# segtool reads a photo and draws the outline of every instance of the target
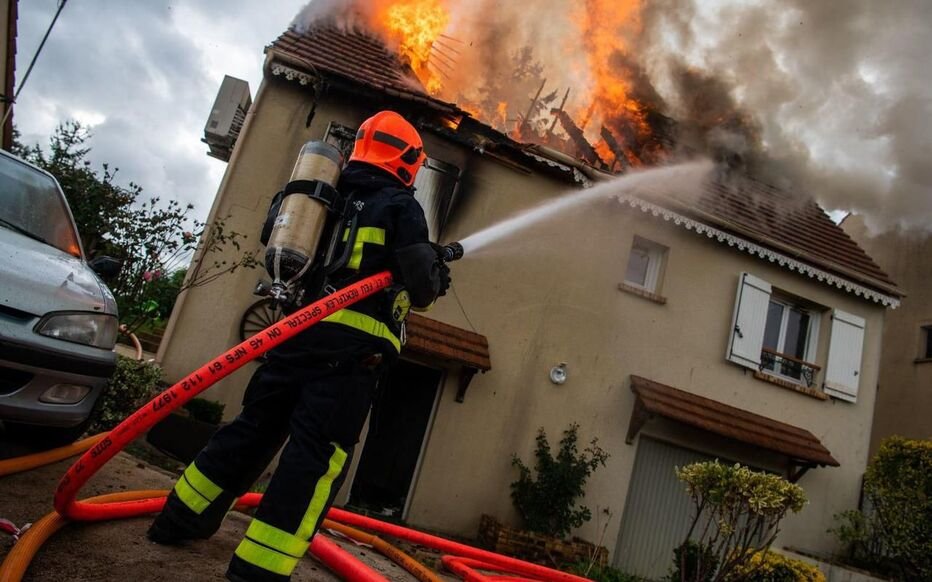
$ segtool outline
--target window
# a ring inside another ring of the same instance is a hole
[[[812,314],[808,310],[778,299],[771,298],[768,305],[761,357],[761,369],[797,382],[803,382],[807,385],[812,385],[817,367],[810,363],[815,358],[814,349],[816,341],[817,314]]]
[[[932,360],[932,325],[928,325],[921,328],[921,343],[922,349],[920,353],[920,359],[928,360]]]
[[[756,372],[774,376],[812,388],[821,377],[823,393],[832,397],[852,402],[856,402],[861,379],[860,374],[866,322],[862,317],[836,309],[830,310],[814,306],[808,302],[773,289],[770,283],[748,273],[741,273],[739,280],[731,331],[726,356],[728,360]],[[828,354],[822,375],[822,363],[815,363],[820,323],[830,311],[831,324]]]
[[[659,289],[663,262],[667,248],[651,241],[635,236],[628,260],[625,276],[625,283],[652,293],[657,293]]]
[[[415,179],[415,198],[420,204],[424,212],[428,224],[429,238],[432,242],[439,242],[441,236],[452,206],[459,182],[460,170],[454,165],[431,158],[426,158],[424,167],[419,170]]]
[[[328,127],[325,136],[324,141],[337,148],[344,157],[344,161],[349,159],[355,142],[356,130],[352,128],[336,123],[331,122]]]

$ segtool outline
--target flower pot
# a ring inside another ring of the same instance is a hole
[[[504,525],[489,515],[481,515],[478,539],[480,545],[492,551],[550,567],[561,567],[565,565],[591,561],[603,568],[607,563],[608,551],[605,547],[599,546],[578,538],[567,540],[544,534],[522,530]]]

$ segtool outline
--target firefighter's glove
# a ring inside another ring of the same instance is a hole
[[[444,261],[438,261],[439,267],[439,284],[440,282],[438,296],[444,296],[451,285],[450,267]]]

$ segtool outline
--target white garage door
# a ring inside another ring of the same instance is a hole
[[[616,567],[628,573],[655,580],[659,579],[668,573],[673,560],[673,548],[682,542],[688,530],[693,511],[693,506],[682,483],[677,479],[674,469],[694,462],[712,460],[709,456],[643,437],[640,438],[620,532],[613,561]]]

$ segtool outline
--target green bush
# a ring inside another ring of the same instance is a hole
[[[694,582],[711,582],[718,567],[718,559],[709,546],[702,546],[688,539],[684,544],[674,549],[674,563],[667,580],[674,582],[679,582],[683,580]]]
[[[802,561],[790,558],[774,552],[759,551],[751,554],[748,559],[742,561],[727,577],[726,582],[825,582],[825,577],[819,569]]]
[[[585,506],[576,507],[576,500],[583,495],[585,483],[594,470],[600,465],[604,466],[610,455],[601,449],[594,438],[580,455],[577,448],[579,425],[574,423],[564,432],[557,455],[554,459],[544,428],[540,428],[536,438],[535,465],[537,476],[514,454],[511,464],[519,470],[519,479],[511,484],[511,496],[516,508],[524,521],[525,529],[562,538],[573,529],[591,519],[591,511]]]
[[[211,424],[218,425],[222,422],[225,405],[215,401],[199,398],[194,398],[183,405],[183,406],[190,414],[193,419]]]
[[[161,389],[161,369],[153,363],[137,361],[133,359],[118,356],[116,369],[104,394],[99,400],[96,416],[89,432],[93,434],[110,430],[156,395]]]
[[[778,475],[754,471],[738,464],[731,466],[722,464],[717,461],[696,463],[676,469],[678,478],[684,483],[695,508],[694,514],[684,544],[691,540],[711,554],[717,567],[713,577],[701,566],[691,573],[688,568],[680,567],[680,581],[727,580],[730,573],[742,565],[756,552],[769,548],[779,531],[779,523],[789,511],[799,512],[806,502],[805,492],[799,486],[790,483]]]
[[[915,440],[894,436],[884,440],[876,456],[871,460],[864,478],[864,495],[871,510],[865,514],[855,511],[849,511],[835,516],[840,525],[831,531],[847,546],[847,559],[854,565],[909,580],[932,580],[932,440]]]

